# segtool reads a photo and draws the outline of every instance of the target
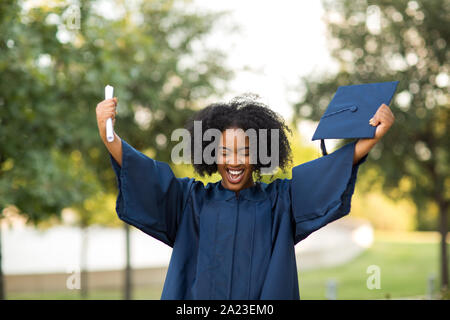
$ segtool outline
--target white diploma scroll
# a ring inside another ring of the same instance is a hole
[[[114,141],[114,134],[112,120],[111,118],[108,118],[106,122],[106,137],[108,142],[110,142]],[[113,98],[113,92],[114,88],[112,86],[108,85],[105,88],[105,100]]]

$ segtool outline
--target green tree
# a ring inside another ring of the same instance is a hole
[[[82,208],[84,202],[100,191],[117,194],[117,186],[107,151],[98,134],[95,113],[95,105],[104,98],[104,86],[109,83],[115,87],[115,96],[119,97],[117,133],[138,149],[151,151],[157,159],[167,161],[170,156],[169,141],[172,130],[181,126],[191,113],[197,101],[214,93],[220,93],[217,88],[225,88],[226,81],[232,74],[223,67],[224,54],[207,48],[203,41],[220,19],[220,14],[198,13],[186,10],[189,1],[146,1],[129,3],[123,0],[113,2],[119,15],[113,19],[105,17],[105,11],[94,1],[79,0],[78,7],[68,7],[66,1],[53,1],[41,3],[34,7],[22,7],[18,0],[7,0],[0,3],[0,210],[13,204],[32,222],[38,222],[53,216],[59,216],[62,209],[67,207]],[[81,216],[95,215],[95,211],[80,211]],[[3,286],[0,286],[0,298],[4,298]],[[0,269],[0,284],[3,276]]]
[[[89,180],[82,176],[77,176],[77,160],[68,149],[63,154],[57,145],[59,138],[64,138],[65,124],[61,120],[64,113],[57,100],[62,91],[54,90],[56,74],[45,64],[48,60],[47,52],[62,50],[62,46],[54,36],[56,30],[54,26],[36,22],[37,10],[23,16],[18,1],[3,1],[0,5],[0,99],[0,214],[8,205],[14,205],[34,224],[60,213],[62,209],[87,197],[94,191]],[[0,267],[0,298],[4,300],[3,275]],[[65,136],[70,137],[72,132],[65,132]]]
[[[393,1],[339,0],[341,1],[323,1],[331,53],[340,68],[336,74],[325,74],[318,77],[304,78],[302,84],[305,94],[302,100],[295,105],[295,113],[297,118],[319,119],[339,85],[400,80],[396,96],[391,106],[397,121],[390,131],[376,146],[370,153],[370,158],[377,161],[369,161],[367,165],[376,169],[379,174],[372,183],[382,180],[383,190],[393,198],[410,197],[416,205],[419,215],[419,228],[426,228],[425,221],[426,212],[435,205],[439,210],[439,217],[435,224],[442,237],[440,248],[441,258],[441,285],[443,290],[448,289],[448,258],[446,241],[450,195],[450,154],[449,123],[450,119],[449,94],[449,52],[446,47],[450,39],[450,30],[447,25],[450,18],[450,2],[433,0],[429,1],[409,1],[405,0]]]

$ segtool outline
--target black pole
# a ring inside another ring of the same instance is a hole
[[[448,204],[443,201],[440,204],[440,227],[441,241],[440,245],[441,257],[441,290],[445,292],[449,289],[448,282],[449,282],[448,271],[448,258],[447,241],[446,243],[448,221],[447,217],[448,213]]]
[[[328,154],[326,148],[325,144],[324,139],[321,139],[321,143],[320,147],[321,145],[322,155],[324,156]]]
[[[81,245],[80,270],[81,268],[80,276],[81,284],[80,282],[81,288],[80,293],[81,299],[87,299],[88,295],[88,282],[87,261],[88,239],[88,231],[87,224],[83,223],[82,223],[81,227],[82,241]]]
[[[131,255],[130,250],[131,252],[130,245],[130,227],[129,225],[125,223],[124,226],[125,230],[126,246],[126,253],[125,251],[126,257],[125,275],[124,294],[124,299],[127,300],[131,300],[132,298],[132,274],[130,258]]]

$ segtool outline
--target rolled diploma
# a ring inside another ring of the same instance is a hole
[[[106,122],[106,137],[108,142],[110,142],[114,141],[114,134],[112,120],[111,118],[108,118]],[[112,86],[108,85],[105,88],[105,100],[113,98],[113,92],[114,88]]]

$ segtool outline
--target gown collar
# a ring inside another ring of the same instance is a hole
[[[267,198],[266,192],[262,189],[261,183],[255,180],[255,184],[252,186],[244,189],[239,192],[239,199],[243,199],[242,198],[253,201],[258,201],[263,200]],[[235,192],[225,188],[222,184],[220,179],[220,181],[216,182],[216,187],[217,195],[222,199],[226,200],[237,199]]]

